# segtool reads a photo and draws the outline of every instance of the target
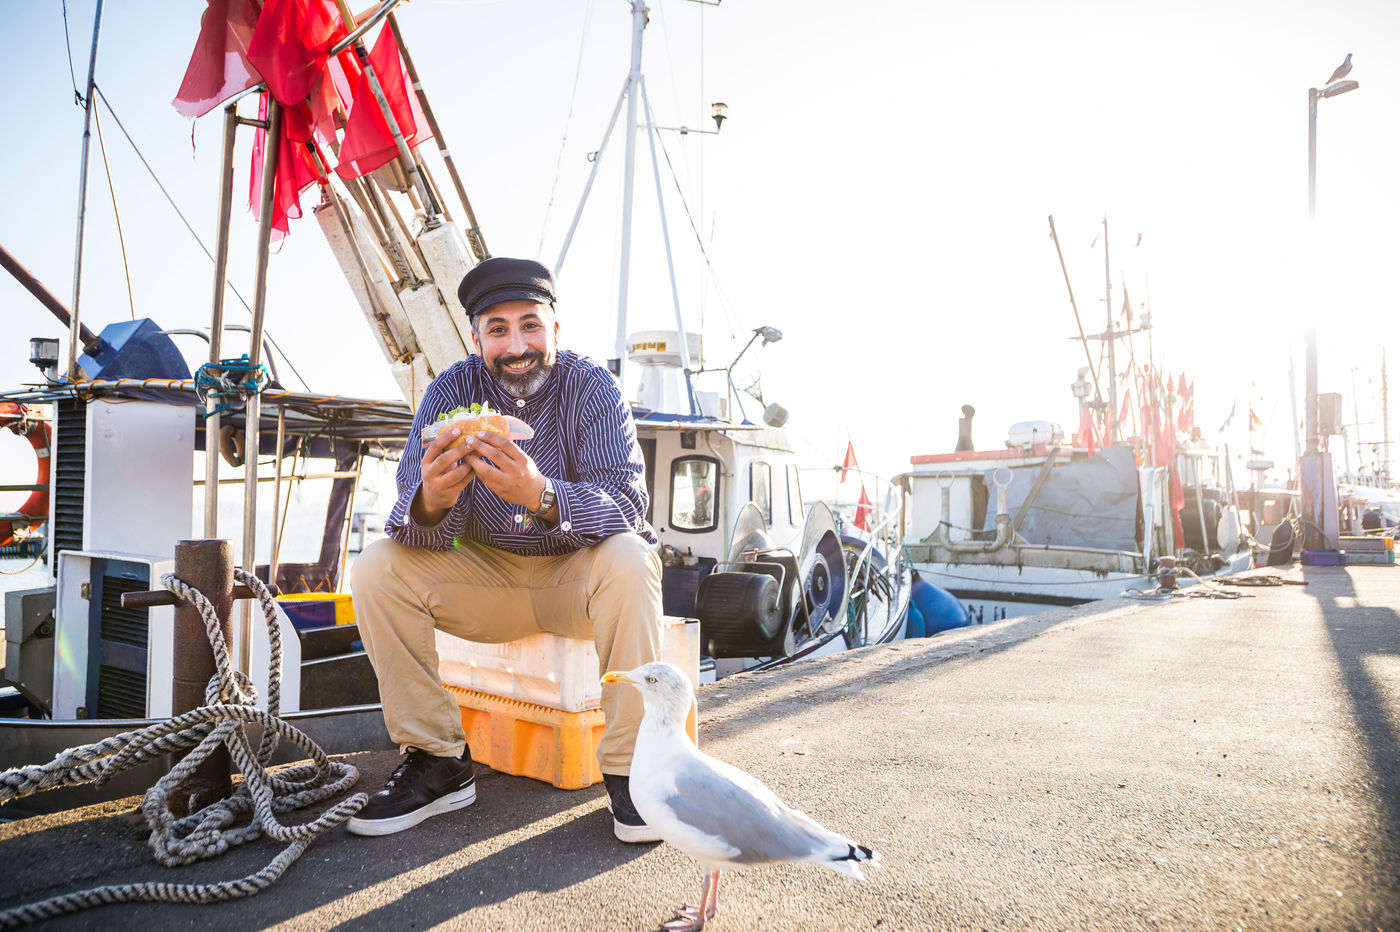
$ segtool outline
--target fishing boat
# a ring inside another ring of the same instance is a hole
[[[229,536],[227,491],[240,489],[237,562],[282,592],[280,669],[268,671],[269,630],[251,609],[237,614],[228,635],[238,669],[258,683],[281,676],[282,715],[331,753],[387,748],[375,682],[351,619],[334,617],[345,605],[346,558],[375,526],[372,514],[355,512],[356,488],[369,462],[396,460],[408,438],[413,412],[432,377],[466,354],[470,327],[456,303],[455,286],[467,269],[489,255],[484,236],[394,18],[395,0],[386,0],[358,20],[345,9],[319,59],[329,74],[310,96],[270,88],[244,56],[246,83],[231,89],[223,69],[213,76],[216,94],[202,93],[195,63],[226,60],[197,50],[178,103],[223,111],[224,139],[214,283],[206,360],[192,367],[173,338],[183,334],[143,317],[89,332],[76,299],[67,307],[6,252],[5,265],[68,328],[69,364],[60,370],[59,340],[45,338],[33,356],[43,381],[0,397],[53,430],[47,524],[46,585],[6,595],[6,677],[20,717],[0,720],[0,761],[29,762],[159,720],[181,707],[173,692],[178,660],[204,633],[177,624],[176,610],[137,594],[160,589],[162,575],[179,570],[179,540]],[[899,511],[877,514],[868,531],[854,529],[820,503],[804,503],[780,404],[747,411],[729,365],[705,369],[699,339],[683,328],[678,297],[676,331],[629,333],[625,302],[619,309],[615,373],[626,385],[630,367],[638,370],[633,407],[647,464],[651,520],[661,539],[665,613],[701,619],[704,677],[780,664],[903,636],[910,574],[894,532]],[[268,346],[264,310],[273,231],[297,216],[299,195],[317,187],[316,220],[404,397],[400,401],[284,388]],[[253,131],[258,221],[255,285],[246,354],[230,356],[224,319],[235,144]],[[645,5],[635,0],[633,62],[624,96],[629,112],[629,154],[635,148]],[[299,563],[280,557],[279,540],[289,523],[317,528],[318,554]],[[295,491],[319,480],[326,486],[319,516],[287,517]],[[109,782],[100,795],[133,793],[169,762],[168,758]],[[65,806],[96,796],[88,787],[34,797],[38,806]],[[373,116],[375,146],[351,144],[357,113]],[[440,186],[420,144],[432,138],[452,187]],[[226,24],[206,15],[199,42],[223,36]],[[739,354],[782,335],[761,326]],[[76,269],[81,282],[84,213],[80,206]],[[90,115],[98,97],[90,72],[85,99]],[[724,377],[727,390],[704,392],[703,381]],[[647,138],[660,131],[646,106]]]
[[[1081,324],[1080,337],[1088,363],[1071,386],[1080,408],[1080,429],[1071,437],[1053,420],[1031,420],[1012,425],[1001,447],[977,450],[972,446],[973,407],[964,405],[956,451],[911,456],[911,469],[897,477],[910,497],[904,540],[905,554],[922,577],[962,599],[974,624],[1165,586],[1175,586],[1251,568],[1252,556],[1227,453],[1207,441],[1192,420],[1194,386],[1161,375],[1150,362],[1137,369],[1137,408],[1130,409],[1126,390],[1120,407],[1114,354],[1109,351],[1105,400]],[[1106,332],[1094,336],[1110,345],[1151,329],[1150,319],[1120,325],[1110,310]]]
[[[884,508],[858,526],[823,503],[804,500],[795,450],[785,427],[789,412],[780,404],[737,388],[735,369],[750,350],[780,342],[783,334],[771,326],[753,327],[745,343],[723,365],[707,365],[703,334],[686,328],[687,313],[680,296],[661,179],[672,160],[658,156],[663,134],[647,97],[642,52],[650,12],[644,0],[632,0],[629,71],[553,269],[567,286],[570,248],[625,103],[619,298],[614,354],[608,363],[625,386],[635,384],[634,415],[646,462],[651,503],[648,518],[660,538],[663,561],[663,600],[666,614],[698,617],[701,625],[701,680],[750,669],[760,669],[901,638],[905,632],[911,577],[895,531],[902,517],[898,508]],[[675,328],[629,331],[629,289],[637,135],[643,132],[652,166]],[[712,104],[715,131],[680,127],[683,134],[718,134],[726,117],[726,104]]]

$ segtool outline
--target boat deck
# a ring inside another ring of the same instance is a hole
[[[701,746],[754,772],[793,805],[882,852],[884,865],[864,885],[809,865],[728,874],[714,930],[857,929],[1400,928],[1400,570],[1388,566],[1298,567],[1287,578],[1307,584],[1239,589],[1240,600],[1183,597],[1161,604],[1114,599],[865,650],[706,686],[699,697]],[[55,921],[51,928],[296,928],[649,929],[698,893],[700,871],[666,845],[630,846],[613,841],[601,786],[567,793],[533,781],[491,773],[480,778],[478,803],[396,836],[366,840],[335,830],[317,841],[268,891],[248,899],[214,906],[125,905],[104,907]],[[208,882],[251,875],[279,849],[265,840],[210,862],[171,871],[152,862],[128,802],[0,824],[0,851],[7,866],[1,908],[103,883],[129,881]],[[378,787],[398,758],[384,751],[353,757],[368,788]]]

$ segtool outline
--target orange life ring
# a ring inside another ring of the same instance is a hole
[[[34,484],[47,486],[51,480],[51,462],[50,451],[51,429],[48,424],[37,419],[29,419],[27,406],[13,402],[2,402],[0,406],[0,426],[26,438],[34,449],[37,463]],[[29,526],[47,520],[50,494],[47,489],[34,490],[29,497],[16,511],[35,519]],[[0,546],[11,544],[16,540],[12,521],[0,519]]]

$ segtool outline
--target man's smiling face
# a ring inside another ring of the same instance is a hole
[[[494,304],[473,317],[472,328],[476,347],[490,373],[513,395],[519,398],[529,397],[541,388],[556,360],[558,323],[553,310],[549,305],[526,300],[513,300]]]

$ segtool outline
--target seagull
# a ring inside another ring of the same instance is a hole
[[[605,684],[629,683],[642,693],[645,710],[635,745],[629,789],[638,814],[668,842],[693,859],[705,874],[699,906],[685,906],[660,927],[668,932],[697,932],[716,914],[720,870],[790,862],[813,862],[863,881],[859,861],[878,866],[879,854],[822,826],[806,814],[789,807],[755,777],[699,751],[689,739],[684,728],[694,698],[690,680],[677,666],[655,661],[628,671],[608,671],[601,679]]]
[[[1352,54],[1348,52],[1342,64],[1338,66],[1326,83],[1329,85],[1346,77],[1352,69],[1351,60]]]

